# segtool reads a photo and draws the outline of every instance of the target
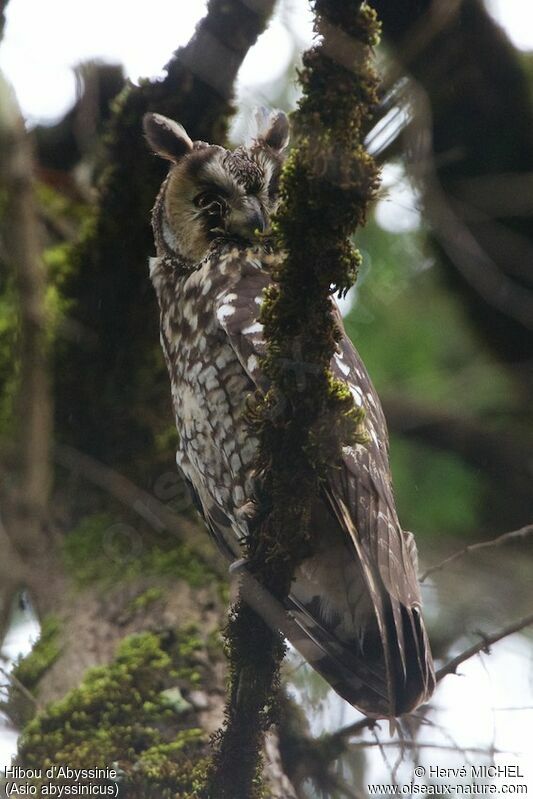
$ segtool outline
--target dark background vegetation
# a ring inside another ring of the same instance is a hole
[[[230,120],[232,87],[242,59],[266,24],[274,2],[212,1],[194,40],[170,61],[164,80],[125,86],[120,66],[86,65],[82,71],[84,89],[74,109],[54,127],[36,127],[29,139],[5,90],[0,97],[0,198],[2,218],[0,301],[0,498],[0,639],[22,594],[31,601],[41,624],[41,638],[31,655],[16,666],[5,694],[4,712],[21,732],[20,762],[38,766],[46,759],[82,767],[120,763],[125,796],[194,796],[207,752],[206,737],[218,727],[223,701],[224,663],[219,636],[228,598],[228,581],[173,471],[174,432],[167,379],[159,346],[156,304],[147,276],[147,257],[153,252],[148,214],[166,167],[148,155],[140,134],[141,114],[151,109],[181,120],[193,138],[222,142]],[[416,531],[423,569],[456,549],[523,527],[532,521],[531,401],[533,340],[533,122],[531,57],[515,50],[478,0],[450,3],[419,0],[376,0],[385,35],[378,53],[384,76],[380,137],[368,131],[378,159],[409,179],[422,221],[408,232],[385,231],[374,217],[356,239],[365,258],[346,325],[383,399],[391,433],[391,457],[400,517],[405,528]],[[475,630],[494,631],[533,610],[532,543],[526,532],[498,547],[474,551],[432,576],[426,594],[431,639],[440,665],[476,639]],[[361,731],[319,740],[312,712],[333,702],[315,677],[292,663],[288,670],[312,724],[286,699],[278,734],[269,741],[268,786],[278,797],[364,795],[365,773],[377,774],[371,734]],[[418,717],[404,722],[398,739],[407,754],[426,731]],[[274,105],[287,106],[295,75],[291,71],[285,84],[262,87]],[[92,136],[78,136],[79,120],[89,114]],[[222,47],[223,62],[214,62],[213,36]],[[401,109],[403,124],[396,125],[393,110]]]

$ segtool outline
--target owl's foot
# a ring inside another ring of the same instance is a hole
[[[230,565],[229,569],[229,573],[233,575],[241,573],[247,570],[250,564],[250,560],[247,558],[242,558],[235,561]]]

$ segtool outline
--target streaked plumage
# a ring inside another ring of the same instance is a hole
[[[174,162],[154,207],[153,222],[158,257],[151,260],[150,271],[161,309],[161,340],[170,375],[176,422],[180,438],[176,463],[193,490],[200,509],[218,545],[232,561],[242,556],[239,546],[257,509],[254,487],[254,462],[257,444],[243,415],[248,394],[268,387],[260,365],[264,349],[263,331],[258,316],[264,288],[271,282],[270,271],[276,256],[261,245],[252,245],[255,229],[265,230],[275,205],[282,153],[289,137],[286,116],[276,113],[263,119],[252,145],[232,152],[200,142],[193,143],[180,125],[157,115],[145,116],[145,133],[154,151]],[[324,493],[316,498],[310,527],[314,554],[300,565],[294,577],[288,607],[297,625],[295,645],[341,696],[371,716],[392,717],[408,711],[430,696],[434,686],[433,664],[421,614],[414,539],[400,529],[391,487],[386,424],[378,398],[362,362],[345,334],[330,365],[335,375],[348,384],[357,405],[365,407],[369,444],[344,447],[341,468],[331,468]]]

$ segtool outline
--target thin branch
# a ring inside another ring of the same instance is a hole
[[[533,534],[533,524],[529,524],[517,530],[508,532],[490,540],[469,545],[454,553],[435,565],[427,569],[420,578],[421,583],[425,581],[431,574],[440,571],[451,563],[462,557],[475,551],[479,551],[484,549],[495,548],[521,538],[525,538]]]
[[[340,452],[343,442],[357,440],[361,418],[351,399],[336,395],[326,376],[336,339],[337,326],[328,308],[332,284],[344,291],[353,283],[360,259],[347,240],[365,216],[367,207],[377,188],[377,169],[371,158],[362,152],[362,120],[367,119],[377,102],[377,77],[372,68],[372,47],[376,42],[378,29],[373,11],[358,0],[347,3],[329,0],[313,4],[316,31],[323,39],[303,56],[304,69],[300,73],[303,94],[293,120],[298,139],[281,179],[280,204],[275,220],[277,250],[285,252],[276,268],[276,283],[262,307],[260,317],[264,324],[266,354],[262,367],[272,386],[264,399],[258,401],[249,417],[259,441],[257,467],[264,476],[260,491],[267,500],[268,514],[246,539],[245,554],[259,581],[282,606],[289,593],[293,575],[308,549],[307,525],[316,496],[322,457],[327,460],[326,452],[309,457],[314,440],[311,431],[321,429],[327,419],[330,451]],[[217,738],[215,754],[209,777],[209,795],[231,799],[259,796],[257,777],[263,733],[272,722],[284,646],[278,636],[241,595],[229,619],[225,637],[231,676],[224,725]],[[296,347],[306,349],[314,376],[306,388],[305,403],[297,382],[282,377],[279,366],[283,359],[290,363]],[[283,396],[284,407],[275,421],[271,409]],[[300,302],[302,284],[307,288],[305,309]],[[307,256],[302,258],[302,241],[305,234]],[[358,174],[358,191],[353,190],[353,175]]]
[[[490,635],[483,635],[480,641],[459,655],[439,670],[436,675],[437,682],[441,680],[449,674],[454,674],[460,664],[471,658],[481,652],[489,653],[489,649],[491,645],[529,626],[533,625],[533,614],[531,614]]]
[[[381,742],[375,729],[373,729],[372,734],[374,738],[374,742],[366,742],[371,746],[376,746],[379,750],[383,761],[389,772],[390,777],[390,781],[395,787],[399,787],[395,777],[395,767],[391,766],[389,759],[385,751],[383,742]],[[396,744],[402,747],[403,741],[400,739]],[[356,745],[355,748],[362,748],[362,744]]]
[[[18,678],[12,673],[0,666],[0,673],[4,675],[7,680],[12,683],[12,684],[20,693],[38,709],[40,709],[40,706],[37,700]]]
[[[4,0],[4,2],[0,3],[0,41],[3,37],[5,24],[5,12],[8,0]]]
[[[409,749],[437,749],[441,751],[446,751],[477,754],[489,754],[488,749],[481,747],[467,747],[428,742],[424,742],[420,743],[416,741],[404,740],[402,741],[397,740],[393,741],[365,741],[350,744],[350,749],[364,749],[372,747],[377,747],[380,749],[400,746]],[[506,750],[493,749],[491,748],[489,753],[502,754],[517,754],[511,753]]]
[[[375,726],[379,727],[381,723],[377,720],[372,718],[367,717],[361,719],[358,721],[341,728],[334,733],[331,737],[335,741],[355,736],[367,729],[372,730]]]
[[[362,794],[356,792],[354,788],[343,778],[340,776],[335,776],[335,788],[341,792],[345,796],[349,799],[363,799]]]
[[[233,2],[229,3],[219,0],[211,0],[208,7],[208,15],[202,19],[189,43],[178,51],[177,56],[167,67],[170,76],[177,63],[185,65],[193,75],[211,87],[221,98],[230,99],[233,95],[235,81],[241,65],[247,53],[264,29],[267,21],[273,12],[276,0],[244,0],[238,3]]]
[[[533,625],[533,613],[490,635],[483,635],[479,643],[475,644],[452,660],[436,672],[436,682],[440,682],[446,675],[455,673],[459,665],[482,651],[488,653],[491,645],[529,626]],[[334,740],[340,740],[352,737],[362,732],[366,729],[371,729],[376,726],[379,726],[379,722],[371,718],[364,718],[354,723],[346,726],[340,729],[330,737]]]

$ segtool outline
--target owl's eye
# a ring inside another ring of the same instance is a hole
[[[193,200],[195,206],[202,209],[206,208],[214,203],[218,203],[222,206],[222,198],[213,192],[211,191],[203,191],[195,196]]]
[[[258,179],[248,186],[247,193],[249,195],[256,196],[261,192],[262,188],[262,184]]]

